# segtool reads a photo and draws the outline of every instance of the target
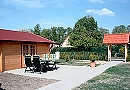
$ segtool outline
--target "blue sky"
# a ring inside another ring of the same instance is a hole
[[[82,17],[85,16],[90,15],[94,17],[98,23],[98,26],[101,27],[107,28],[111,31],[113,27],[119,25],[123,24],[127,26],[129,24],[130,24],[130,0],[0,0],[0,28],[11,29],[15,29],[13,30],[20,29],[24,29],[33,28],[36,24],[40,24],[42,28],[49,28],[53,26],[73,27],[76,21]]]

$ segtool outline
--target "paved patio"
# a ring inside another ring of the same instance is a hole
[[[99,66],[94,68],[83,66],[67,66],[63,65],[58,67],[61,67],[57,70],[52,71],[48,71],[47,73],[38,74],[40,73],[28,73],[30,72],[24,73],[24,69],[20,69],[7,71],[5,72],[21,75],[33,77],[37,77],[51,79],[62,80],[56,83],[50,84],[49,85],[38,89],[39,90],[70,90],[75,87],[80,85],[81,84],[94,77],[100,74],[106,70],[107,69],[111,67],[121,63],[123,61],[113,61],[111,62],[107,62],[106,64],[102,65]]]

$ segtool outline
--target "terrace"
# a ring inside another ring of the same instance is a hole
[[[12,74],[8,76],[10,77],[0,77],[0,80],[2,84],[2,88],[9,89],[10,87],[19,89],[17,88],[19,87],[24,88],[22,87],[29,88],[41,90],[70,90],[75,87],[80,85],[81,84],[94,77],[100,74],[106,70],[107,69],[120,63],[122,62],[120,61],[111,61],[113,62],[108,62],[105,64],[103,64],[94,68],[93,68],[86,66],[71,66],[63,65],[59,65],[57,66],[61,68],[57,68],[59,69],[53,71],[49,71],[46,73],[38,74],[40,73],[32,73],[28,72],[24,73],[25,68],[21,69],[18,69],[14,70],[6,71],[3,73],[4,75],[8,74]],[[29,81],[27,82],[25,84],[25,81]],[[17,84],[15,83],[14,85],[14,82],[17,82]],[[22,81],[21,79],[22,76]],[[21,90],[20,88],[19,90]],[[27,79],[24,79],[25,78]],[[30,82],[32,83],[29,83]]]

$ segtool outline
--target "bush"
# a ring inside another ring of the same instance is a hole
[[[98,60],[98,55],[94,54],[96,53],[91,53],[89,57],[89,60],[93,61]]]
[[[57,47],[52,50],[51,53],[55,53],[57,51],[61,52],[60,53],[60,59],[65,59],[66,61],[75,60],[73,59],[78,60],[89,60],[90,59],[90,55],[93,54],[94,54],[94,55],[97,59],[98,60],[107,60],[107,47],[105,46],[101,46],[103,47],[93,47],[88,49],[86,48],[73,48],[75,47],[67,48]]]
[[[60,52],[60,59],[65,59],[66,61],[75,60],[73,59],[78,60],[93,60],[91,59],[100,60],[107,60],[107,54],[98,53],[92,52]]]

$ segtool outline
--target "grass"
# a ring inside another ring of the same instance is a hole
[[[93,78],[93,79],[90,80],[85,83],[81,84],[80,86],[73,89],[71,90],[130,90],[130,64],[120,64],[120,65],[112,67],[106,70],[105,72],[98,76]]]
[[[87,62],[83,62],[86,60],[75,60],[66,61],[63,59],[59,60],[60,63],[57,64],[62,65],[77,66],[90,66],[90,64],[89,60],[87,60],[85,61]],[[102,65],[100,64],[96,64],[96,66]]]
[[[84,62],[80,61],[79,63],[79,60],[69,60],[71,61],[60,60],[59,63],[60,61],[59,65],[64,65],[77,66],[88,66],[90,64],[88,62]]]

